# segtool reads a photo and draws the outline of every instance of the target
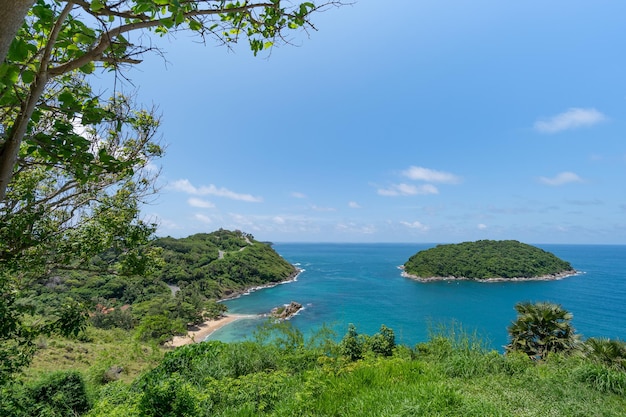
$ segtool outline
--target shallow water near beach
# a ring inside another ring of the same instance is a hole
[[[582,274],[554,281],[501,282],[485,283],[466,281],[446,281],[422,283],[402,277],[399,268],[413,253],[435,246],[431,244],[373,244],[282,243],[274,245],[275,250],[286,259],[304,270],[296,281],[257,291],[225,303],[232,314],[256,314],[267,313],[274,307],[296,301],[305,307],[291,322],[306,335],[310,335],[325,325],[335,330],[338,339],[344,334],[349,323],[355,324],[359,333],[374,334],[383,323],[395,331],[397,342],[410,345],[427,340],[430,332],[441,326],[455,323],[470,332],[476,331],[492,348],[500,350],[507,342],[507,327],[516,316],[514,305],[521,301],[549,301],[558,303],[574,314],[573,324],[577,331],[585,337],[605,337],[626,339],[626,245],[536,245],[571,263]],[[252,337],[255,330],[266,319],[238,320],[213,333],[208,340],[237,341]]]

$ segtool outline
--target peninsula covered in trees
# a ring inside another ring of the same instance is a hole
[[[177,286],[183,291],[202,295],[210,299],[220,299],[230,297],[254,287],[269,285],[294,278],[297,273],[297,269],[274,251],[269,244],[256,241],[253,236],[244,232],[221,229],[211,233],[199,233],[185,238],[177,239],[170,237],[160,238],[153,242],[153,246],[160,247],[163,251],[162,255],[165,263],[159,274],[160,279],[168,284]]]
[[[137,339],[145,342],[154,341],[161,344],[178,335],[187,334],[188,328],[221,317],[227,307],[218,301],[256,288],[274,284],[295,278],[298,270],[283,258],[268,244],[257,241],[253,236],[245,232],[220,229],[211,233],[202,233],[179,239],[168,237],[155,239],[148,245],[155,257],[150,273],[144,277],[138,275],[122,276],[107,270],[106,266],[115,265],[120,262],[118,253],[112,249],[94,257],[82,270],[58,270],[50,277],[40,277],[29,282],[29,286],[23,290],[23,297],[34,307],[37,318],[49,310],[58,310],[71,300],[78,305],[90,324],[99,329],[121,329],[132,332]]]
[[[480,240],[480,241],[455,244],[438,245],[433,248],[415,253],[403,266],[403,274],[408,277],[419,280],[425,281],[447,279],[496,280],[536,279],[557,279],[577,273],[569,263],[560,259],[553,254],[536,247],[513,240],[496,241],[492,240]]]

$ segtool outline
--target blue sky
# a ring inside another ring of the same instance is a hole
[[[279,242],[457,242],[481,239],[514,239],[530,243],[626,243],[626,39],[624,35],[626,4],[623,0],[589,1],[525,1],[521,2],[401,0],[388,3],[360,0],[350,6],[329,10],[314,17],[318,32],[293,35],[293,46],[274,47],[269,57],[255,57],[243,46],[230,51],[215,44],[201,45],[185,34],[160,40],[168,62],[154,56],[128,73],[143,104],[156,105],[163,117],[162,141],[168,148],[161,161],[161,193],[144,211],[145,216],[159,221],[158,235],[180,237],[221,228],[246,230],[258,239]]]

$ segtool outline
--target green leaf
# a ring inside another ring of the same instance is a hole
[[[174,25],[174,20],[170,18],[163,18],[165,19],[161,19],[161,22],[162,26],[168,29],[173,27]]]
[[[4,68],[6,68],[6,72],[4,76],[5,80],[9,82],[9,86],[14,84],[18,81],[19,75],[19,70],[16,66],[10,65],[11,66],[8,65]]]
[[[175,22],[177,26],[178,25],[184,22],[184,15],[181,10],[176,14],[175,18]]]
[[[195,20],[190,20],[189,23],[189,28],[194,31],[197,31],[201,29],[203,25]]]
[[[93,12],[97,12],[101,10],[104,6],[103,2],[100,0],[92,0],[90,7],[90,8]]]
[[[29,70],[25,70],[22,74],[21,77],[23,82],[27,84],[29,84],[33,82],[35,77],[35,73],[34,72]]]
[[[91,62],[87,64],[81,67],[80,66],[80,71],[85,74],[90,74],[94,72],[95,68],[95,64],[92,62]]]

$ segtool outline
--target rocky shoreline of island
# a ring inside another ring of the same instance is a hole
[[[452,276],[442,277],[422,277],[410,274],[405,271],[403,265],[398,267],[401,271],[402,276],[422,283],[446,281],[471,281],[488,283],[503,282],[543,281],[547,281],[560,280],[569,277],[579,275],[582,273],[581,272],[574,270],[561,271],[561,272],[532,277],[517,277],[507,278],[503,277],[481,278],[459,277]]]

